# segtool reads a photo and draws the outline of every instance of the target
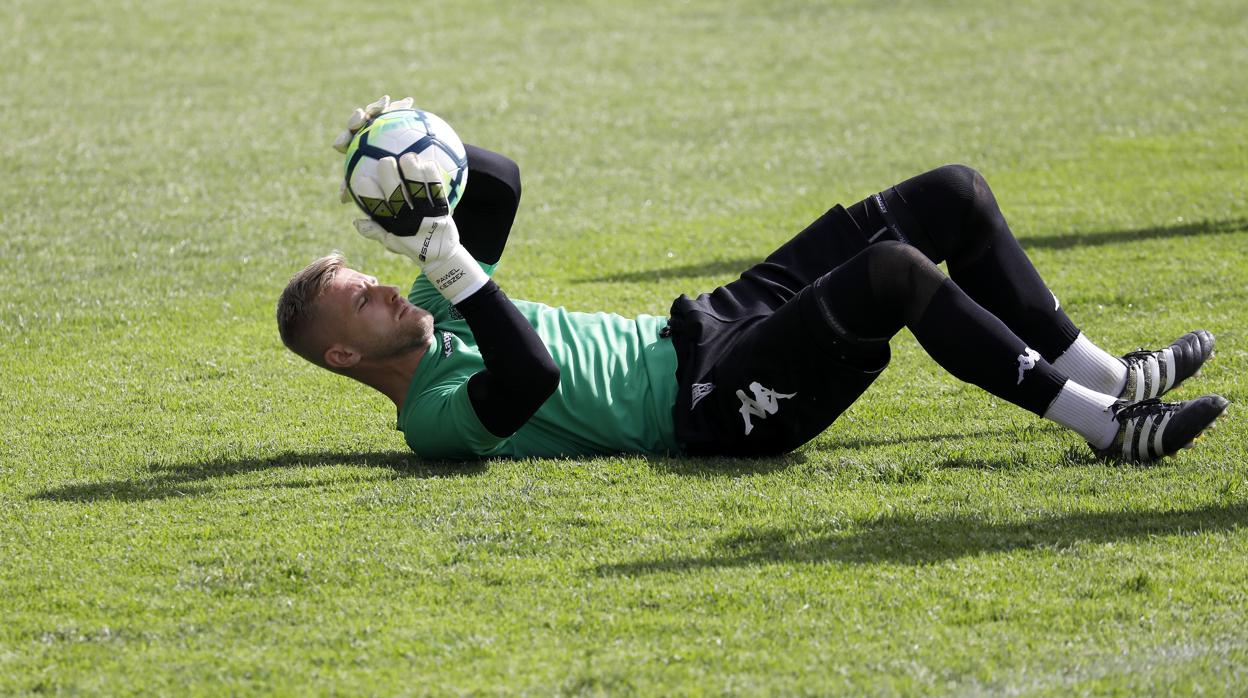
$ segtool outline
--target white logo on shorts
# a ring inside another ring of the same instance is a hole
[[[694,383],[692,386],[692,398],[691,411],[696,408],[700,401],[712,392],[715,387],[713,383]]]
[[[777,413],[779,406],[779,399],[793,398],[796,394],[782,394],[762,386],[757,382],[751,382],[749,386],[754,395],[753,399],[747,396],[745,392],[739,389],[735,392],[741,403],[740,412],[744,421],[744,434],[749,435],[753,428],[751,417],[765,418],[769,415]]]
[[[1025,347],[1025,353],[1017,356],[1018,366],[1018,378],[1017,383],[1021,385],[1025,371],[1033,369],[1037,361],[1041,358],[1039,354],[1031,348]]]

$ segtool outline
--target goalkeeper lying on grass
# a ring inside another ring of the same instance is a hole
[[[401,187],[409,205],[384,228],[374,220],[356,221],[359,233],[412,260],[423,270],[407,295],[347,266],[338,254],[321,258],[294,276],[278,302],[277,319],[283,343],[311,362],[369,385],[392,399],[398,410],[398,424],[413,452],[432,458],[567,456],[618,453],[756,456],[785,453],[821,434],[865,390],[889,362],[889,339],[906,326],[933,360],[959,379],[1079,433],[1100,456],[1130,462],[1153,461],[1191,444],[1225,409],[1228,401],[1214,394],[1172,404],[1156,399],[1195,373],[1213,352],[1214,337],[1204,330],[1187,333],[1166,348],[1114,357],[1089,341],[1068,317],[1013,237],[985,180],[969,167],[954,165],[931,170],[847,207],[836,206],[739,278],[697,298],[676,298],[668,318],[575,312],[508,298],[489,276],[500,259],[521,195],[517,165],[496,153],[467,146],[472,182],[451,219],[437,168],[408,157],[379,170],[383,194]],[[385,97],[350,124],[358,129],[390,105]],[[935,265],[948,262],[949,277]]]

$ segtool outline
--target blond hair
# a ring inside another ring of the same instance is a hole
[[[283,343],[294,352],[316,365],[328,368],[323,357],[324,347],[318,345],[313,332],[315,303],[329,286],[339,271],[345,264],[345,258],[340,252],[335,251],[314,261],[292,277],[279,298],[276,309],[276,317],[279,334]]]

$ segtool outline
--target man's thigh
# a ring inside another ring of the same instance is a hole
[[[941,211],[940,220],[950,217],[945,210],[959,203],[953,199],[943,208],[930,201],[940,202],[941,183],[948,177],[946,167],[924,173],[857,202],[846,209],[838,204],[760,262],[744,272],[739,279],[704,295],[701,300],[724,315],[739,312],[746,315],[774,311],[816,280],[877,241],[894,240],[915,246],[934,262],[939,263],[945,259],[907,204],[905,193],[918,200],[926,194],[927,210]]]
[[[889,362],[889,350],[886,342],[865,343],[839,336],[819,315],[809,291],[802,291],[796,298],[741,330],[738,341],[710,366],[699,387],[693,385],[693,399],[683,433],[677,433],[690,454],[750,456],[771,455],[787,452],[818,436],[863,393]]]

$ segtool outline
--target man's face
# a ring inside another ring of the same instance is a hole
[[[331,366],[347,368],[366,360],[392,358],[427,345],[432,334],[433,321],[430,313],[410,303],[396,286],[380,286],[375,278],[344,267],[337,274],[316,303],[319,320],[329,345],[325,358]]]

